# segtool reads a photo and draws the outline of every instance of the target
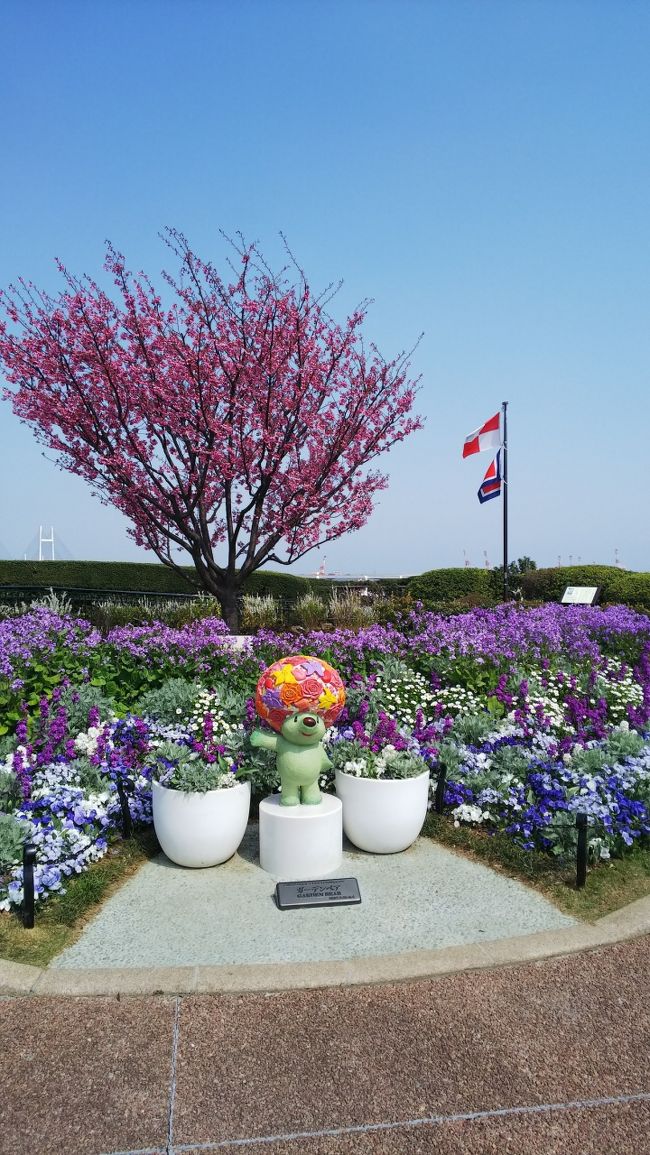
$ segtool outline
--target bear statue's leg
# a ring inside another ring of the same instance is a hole
[[[303,785],[301,788],[301,800],[304,805],[315,805],[321,803],[321,794],[317,780],[307,785]]]
[[[281,784],[280,805],[289,806],[299,805],[300,801],[299,790],[299,786],[291,781],[288,781],[281,776]]]

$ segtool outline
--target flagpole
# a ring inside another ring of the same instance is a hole
[[[503,401],[502,405],[503,421],[503,589],[504,601],[508,601],[508,469],[507,446],[507,410],[508,402]]]

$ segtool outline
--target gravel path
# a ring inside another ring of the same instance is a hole
[[[571,926],[575,923],[532,890],[422,838],[403,854],[374,856],[348,847],[338,877],[357,877],[363,902],[356,906],[280,911],[274,901],[275,881],[258,866],[256,826],[251,826],[239,853],[224,865],[206,870],[190,870],[175,866],[162,855],[145,865],[103,907],[77,942],[51,963],[53,969],[153,967],[262,963],[294,963],[397,954],[500,939]]]

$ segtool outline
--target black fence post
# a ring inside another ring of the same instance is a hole
[[[576,816],[576,825],[578,833],[577,850],[576,875],[576,885],[578,889],[583,888],[586,883],[588,851],[587,843],[588,821],[587,813],[579,812]]]
[[[22,918],[23,928],[32,929],[35,921],[34,910],[34,865],[36,857],[36,847],[32,841],[26,841],[23,846],[23,889]]]
[[[438,772],[437,784],[436,786],[434,808],[436,813],[441,814],[443,813],[445,787],[446,783],[446,767],[440,766]]]
[[[120,803],[122,819],[122,832],[124,840],[130,838],[132,834],[132,820],[124,783],[124,781],[121,777],[117,779],[117,790]]]

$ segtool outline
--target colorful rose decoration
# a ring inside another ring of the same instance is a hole
[[[339,673],[326,661],[305,655],[284,657],[271,665],[258,680],[256,696],[256,708],[259,716],[279,732],[286,718],[292,713],[309,711],[322,716],[327,727],[332,725],[339,715],[345,702],[345,689]]]

